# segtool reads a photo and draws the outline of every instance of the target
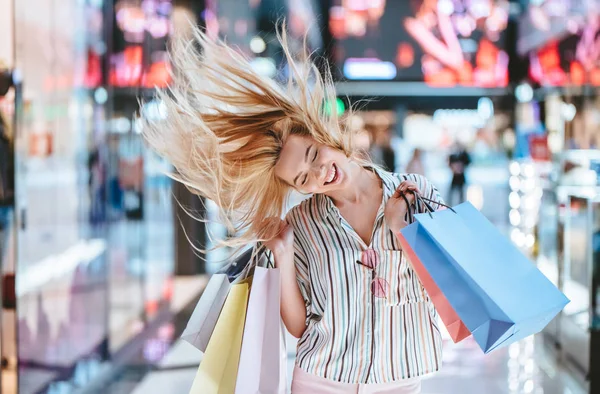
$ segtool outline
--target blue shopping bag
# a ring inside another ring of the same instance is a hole
[[[510,344],[542,330],[565,306],[569,301],[534,265],[474,207],[468,202],[447,210],[416,214],[414,223],[401,230],[403,235],[433,279],[472,334],[477,343],[485,353]]]

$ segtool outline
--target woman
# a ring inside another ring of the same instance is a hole
[[[171,51],[174,71],[172,88],[158,94],[165,110],[163,120],[143,119],[143,132],[152,148],[172,162],[178,172],[173,176],[194,192],[216,202],[224,220],[238,236],[223,243],[231,246],[239,246],[261,240],[273,252],[275,263],[282,275],[281,315],[289,332],[299,339],[296,365],[292,385],[292,393],[320,393],[375,392],[420,393],[420,376],[437,370],[441,363],[441,341],[433,306],[402,253],[395,235],[406,224],[407,202],[413,202],[413,192],[437,201],[441,199],[436,189],[421,176],[391,174],[354,155],[352,134],[339,123],[335,111],[330,115],[325,114],[323,101],[336,99],[329,73],[323,77],[308,57],[295,58],[289,53],[284,29],[280,38],[290,71],[288,84],[281,86],[254,73],[247,60],[223,43],[211,41],[198,31],[193,42],[176,41]],[[291,210],[284,221],[280,220],[288,193],[293,189],[313,196]]]

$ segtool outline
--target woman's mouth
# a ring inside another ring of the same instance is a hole
[[[327,174],[325,185],[330,185],[334,184],[338,181],[339,177],[339,171],[334,162],[331,167],[331,168]]]

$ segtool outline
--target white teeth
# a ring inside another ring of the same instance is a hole
[[[333,165],[330,171],[329,170],[328,179],[327,177],[326,183],[330,183],[335,177],[336,173],[336,170],[334,166]]]

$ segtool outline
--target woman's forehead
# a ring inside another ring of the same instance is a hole
[[[315,142],[312,138],[301,136],[293,135],[288,137],[283,145],[278,163],[297,162],[303,161],[306,150]]]

